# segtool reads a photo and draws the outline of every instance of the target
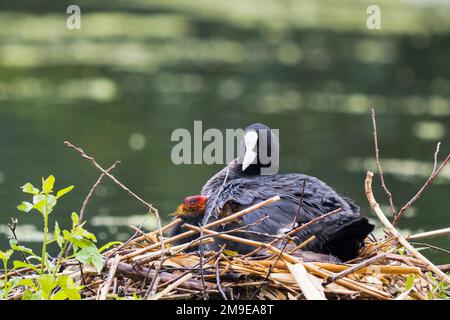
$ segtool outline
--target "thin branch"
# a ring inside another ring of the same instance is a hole
[[[99,297],[99,300],[106,300],[110,288],[113,282],[117,268],[118,264],[120,261],[120,256],[116,256],[113,260],[109,271],[108,278],[105,285],[103,287]]]
[[[79,223],[81,223],[83,219],[85,210],[96,189],[97,189],[100,184],[102,180],[105,175],[106,174],[102,173],[92,187],[89,192],[84,201],[80,210],[79,217]],[[109,172],[113,170],[116,166],[116,165],[120,163],[120,161],[116,161],[114,164],[109,167],[106,171]]]
[[[423,261],[427,265],[428,269],[432,271],[446,282],[450,284],[450,277],[445,274],[410,244],[395,228],[389,221],[384,214],[380,208],[373,195],[372,188],[372,183],[373,173],[370,171],[368,171],[365,183],[365,189],[367,198],[372,209],[389,232],[412,254],[418,259]]]
[[[161,222],[159,214],[157,209],[134,193],[127,187],[106,170],[101,167],[92,156],[87,155],[84,150],[80,148],[75,146],[68,141],[65,141],[64,144],[68,147],[75,150],[80,153],[82,157],[88,160],[99,170],[105,175],[107,176],[127,193],[136,199],[148,208],[150,213],[152,213],[155,215],[158,229],[160,236],[160,244],[162,249],[164,248],[163,237]]]
[[[16,229],[18,221],[17,219],[11,218],[11,224],[8,224],[8,226],[12,234],[13,239],[15,240],[17,245],[20,246],[16,232]],[[20,251],[23,259],[25,263],[30,263],[23,251]]]
[[[168,286],[165,289],[153,296],[149,296],[147,300],[158,300],[168,293],[182,284],[186,282],[192,278],[192,273],[189,273]]]
[[[225,246],[226,245],[224,245],[218,254],[217,260],[215,261],[216,277],[216,282],[218,290],[224,299],[224,300],[228,300],[228,299],[221,285],[220,280],[220,269],[219,265],[223,250],[224,250]]]
[[[92,187],[89,192],[84,201],[80,210],[79,216],[79,220],[78,224],[81,224],[83,220],[85,211],[87,206],[91,199],[96,189],[97,189],[105,175],[106,174],[102,173]],[[61,253],[61,255],[67,256],[70,252],[72,249],[73,244],[71,242],[66,249],[65,253]],[[116,161],[114,164],[109,167],[106,171],[109,172],[113,170],[120,161]]]
[[[375,152],[376,158],[376,162],[380,176],[381,182],[381,184],[384,190],[388,197],[390,208],[394,217],[398,216],[397,215],[397,212],[393,201],[393,197],[392,194],[387,187],[385,183],[384,177],[380,161],[379,153],[378,136],[376,120],[376,114],[374,109],[372,107],[371,112],[371,114],[373,127],[374,133],[373,131],[374,138]]]
[[[440,229],[426,232],[414,234],[407,237],[408,240],[415,240],[420,239],[437,237],[441,236],[445,236],[450,235],[450,228],[442,228],[444,229]]]
[[[440,146],[440,141],[437,145],[435,154],[434,155],[434,163],[433,170],[430,176],[422,187],[411,200],[408,201],[401,209],[395,217],[395,218],[393,222],[394,227],[398,222],[406,210],[416,202],[421,196],[424,192],[432,183],[435,179],[445,167],[450,159],[450,154],[448,154],[446,158],[441,164],[438,168],[437,165],[437,157],[439,152]]]
[[[69,142],[70,141],[65,141],[64,144],[68,147],[75,150],[76,151],[85,159],[90,161],[98,170],[102,172],[107,176],[127,193],[131,196],[138,200],[139,202],[152,211],[152,212],[157,210],[150,204],[137,195],[133,192],[106,170],[101,167],[92,156],[87,155],[81,148],[77,147]]]
[[[351,267],[343,271],[338,274],[328,278],[323,285],[325,286],[330,284],[336,281],[337,280],[347,276],[359,270],[375,263],[385,258],[386,257],[384,253],[380,254],[363,261],[362,262]]]
[[[330,216],[339,213],[343,209],[339,208],[323,215],[319,216],[304,224],[294,229],[286,234],[290,236],[298,232],[307,228],[313,224],[314,224]]]

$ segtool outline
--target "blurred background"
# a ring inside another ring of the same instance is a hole
[[[18,188],[29,181],[39,187],[41,176],[55,175],[57,189],[74,183],[75,189],[61,201],[51,218],[68,228],[71,211],[79,211],[86,194],[100,174],[93,166],[62,144],[65,139],[82,147],[106,168],[116,160],[123,160],[113,173],[134,191],[156,206],[165,219],[187,195],[198,193],[205,181],[224,165],[173,165],[169,156],[175,143],[169,140],[175,128],[193,129],[193,120],[203,120],[203,128],[241,128],[253,122],[262,122],[280,130],[281,150],[281,172],[301,172],[316,176],[356,201],[374,222],[378,222],[368,208],[363,187],[366,169],[375,170],[373,140],[369,111],[372,106],[377,110],[382,162],[387,182],[399,208],[413,196],[431,173],[436,142],[442,141],[441,159],[449,152],[450,118],[450,2],[442,0],[376,1],[381,8],[381,30],[368,30],[366,25],[368,1],[295,0],[229,0],[225,1],[183,0],[75,1],[81,8],[81,30],[67,30],[66,9],[74,1],[23,0],[0,2],[0,248],[6,249],[10,217],[19,218],[18,237],[24,243],[34,247],[42,239],[40,218],[36,215],[19,213],[15,206],[29,197]],[[144,223],[146,229],[154,228],[154,221],[139,204],[106,179],[90,203],[86,213],[89,230],[94,230],[102,244],[111,240],[126,240],[133,232],[127,225]],[[417,232],[450,226],[450,168],[447,168],[399,224],[403,232]],[[448,254],[427,249],[424,254],[437,263],[449,263]],[[429,241],[450,251],[450,237]],[[385,205],[387,201],[376,178],[376,198]]]

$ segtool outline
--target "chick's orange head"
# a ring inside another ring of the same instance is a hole
[[[176,211],[174,213],[175,216],[192,216],[204,214],[204,213],[208,198],[203,196],[197,195],[193,195],[195,196],[189,196],[184,199],[183,203],[178,206]]]

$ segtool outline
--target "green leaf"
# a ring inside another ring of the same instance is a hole
[[[36,272],[39,273],[39,271],[37,267],[31,264],[23,262],[23,261],[16,260],[13,262],[14,268],[18,269],[21,268],[30,268]]]
[[[33,292],[32,290],[28,289],[27,288],[24,292],[23,297],[22,295],[22,300],[42,300],[42,293],[41,291]]]
[[[415,278],[413,274],[412,274],[408,276],[405,286],[405,289],[406,291],[411,289],[414,283]]]
[[[33,280],[31,279],[24,278],[20,278],[20,280],[17,284],[17,286],[21,286],[28,287],[34,289],[36,289],[36,286]]]
[[[59,247],[62,249],[64,244],[64,238],[65,237],[61,236],[61,231],[59,226],[57,222],[55,222],[54,237]]]
[[[99,247],[99,252],[102,252],[111,247],[115,245],[120,245],[123,243],[118,241],[113,241],[111,242],[110,242],[104,245],[100,248]]]
[[[57,285],[57,283],[53,276],[54,275],[50,275],[46,274],[38,277],[37,280],[39,284],[40,291],[42,292],[42,298],[46,300],[48,300],[50,297],[53,290]]]
[[[76,286],[73,280],[73,279],[68,276],[65,275],[63,276],[58,277],[58,285],[60,286],[61,290],[56,294],[54,298],[58,295],[59,292],[63,292],[65,297],[64,299],[67,298],[70,300],[81,300],[81,295],[80,297],[79,290],[80,288]],[[58,299],[53,299],[56,300]]]
[[[25,193],[27,193],[35,195],[39,194],[39,189],[35,188],[31,183],[26,183],[25,185],[21,187],[22,191]]]
[[[70,237],[70,241],[77,247],[82,249],[88,247],[95,246],[91,241],[81,236],[73,234],[71,234]]]
[[[72,235],[68,230],[64,230],[62,231],[63,235],[65,241],[72,241]]]
[[[141,300],[141,298],[137,296],[137,295],[134,291],[133,296],[133,300]]]
[[[26,247],[21,245],[17,245],[17,242],[13,239],[11,239],[9,243],[10,243],[10,246],[13,250],[22,252],[35,257],[39,259],[40,257],[35,254],[32,250],[32,249]]]
[[[34,204],[33,208],[37,209],[41,214],[50,214],[53,210],[53,209],[57,202],[56,197],[52,195],[38,195],[33,197],[33,204]]]
[[[76,257],[79,261],[85,264],[89,264],[94,266],[99,274],[103,268],[104,264],[103,258],[99,251],[95,245],[91,243],[92,245],[81,249],[78,253],[77,251]]]
[[[21,278],[19,277],[14,277],[10,279],[9,278],[7,286],[9,287],[9,290],[11,290],[18,286],[18,285],[20,282]]]
[[[91,240],[94,242],[98,241],[97,240],[94,234],[86,230],[80,225],[76,227],[75,228],[72,232],[73,235],[80,236]]]
[[[51,175],[46,179],[41,179],[43,180],[42,184],[42,188],[44,193],[47,194],[51,193],[53,190],[54,185],[55,181],[55,177],[52,175]]]
[[[75,228],[79,223],[79,217],[77,213],[76,212],[72,212],[71,216],[72,222],[72,228]]]
[[[4,261],[5,262],[9,260],[13,253],[13,250],[9,250],[5,251],[0,251],[0,259]]]
[[[58,199],[71,191],[74,187],[73,185],[70,186],[65,188],[58,191],[57,194],[56,198]]]
[[[23,201],[18,207],[17,205],[17,209],[23,212],[29,212],[32,208],[33,210],[33,204],[29,203],[30,202]]]

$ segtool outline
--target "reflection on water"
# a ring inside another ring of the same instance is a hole
[[[0,4],[0,173],[0,240],[5,248],[10,216],[18,217],[20,225],[18,231],[21,241],[37,241],[41,238],[39,217],[20,213],[14,208],[24,198],[18,187],[29,181],[37,183],[41,176],[54,174],[61,186],[72,184],[77,186],[50,217],[68,225],[71,211],[79,211],[84,198],[99,174],[91,165],[63,145],[64,139],[80,145],[106,168],[117,160],[123,161],[115,170],[115,175],[142,197],[153,203],[165,218],[186,195],[197,194],[205,181],[222,166],[218,165],[174,165],[170,160],[171,147],[170,134],[176,128],[192,129],[194,120],[203,120],[203,129],[244,127],[253,122],[263,122],[280,129],[282,172],[304,172],[321,178],[341,192],[355,199],[365,212],[371,215],[363,191],[364,171],[376,169],[373,157],[372,130],[368,111],[372,106],[377,108],[383,168],[399,207],[412,197],[431,172],[436,142],[442,141],[442,154],[448,153],[450,118],[450,6],[443,2],[422,2],[406,3],[402,1],[377,1],[382,9],[382,30],[372,31],[366,29],[366,6],[359,1],[259,1],[138,0],[101,5],[79,0],[82,11],[82,30],[72,31],[65,29],[65,4],[47,0],[36,2],[25,0],[20,3]],[[134,232],[128,224],[154,229],[154,221],[139,204],[110,182],[106,181],[97,191],[86,212],[88,222],[101,241],[124,240]],[[447,227],[450,223],[449,209],[450,172],[448,167],[400,223],[406,233]],[[448,257],[439,252],[424,252],[438,263],[448,262]],[[429,241],[449,250],[450,237]],[[381,202],[386,202],[381,189],[377,188],[376,197]]]

